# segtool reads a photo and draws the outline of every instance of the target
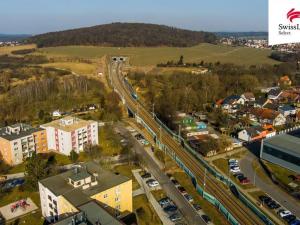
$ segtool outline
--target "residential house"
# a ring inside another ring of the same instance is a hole
[[[238,137],[239,139],[244,141],[248,141],[248,142],[270,137],[276,135],[276,133],[275,129],[271,126],[253,126],[243,130],[238,133]]]
[[[241,98],[242,98],[246,101],[244,102],[254,102],[255,101],[255,97],[253,93],[251,92],[247,92],[243,94],[242,93]]]
[[[279,112],[271,109],[261,108],[254,108],[250,110],[250,115],[248,116],[252,119],[254,119],[254,118],[263,125],[266,124],[270,124],[274,126],[280,126],[285,124],[286,122],[286,118]]]
[[[284,87],[288,86],[291,86],[292,85],[292,81],[290,79],[287,75],[280,77],[278,84],[278,86],[286,86]]]
[[[61,117],[62,116],[62,112],[58,111],[60,110],[56,110],[52,112],[52,116],[55,117]]]
[[[269,102],[273,102],[272,101],[262,96],[261,96],[255,100],[254,105],[255,108],[264,108],[266,104],[271,103]]]
[[[46,131],[41,128],[34,128],[27,124],[21,123],[16,124],[0,128],[0,152],[5,162],[10,165],[16,165],[22,163],[26,158],[31,156],[33,152],[47,152],[48,148],[47,147],[47,138]]]
[[[279,88],[275,89],[271,89],[268,93],[268,99],[275,100],[277,100],[282,93],[282,90]]]
[[[65,155],[69,155],[72,150],[74,150],[78,153],[83,150],[85,146],[89,144],[92,145],[96,145],[99,143],[98,136],[98,124],[96,121],[88,120],[84,120],[70,116],[65,117],[40,126],[45,129],[47,133],[48,147],[49,150],[53,150]]]
[[[245,101],[241,96],[237,95],[233,95],[229,96],[222,101],[222,105],[221,106],[223,110],[228,112],[229,113],[233,113],[237,112],[238,108],[246,103],[245,102]]]
[[[62,173],[43,179],[38,182],[41,205],[42,216],[49,222],[56,222],[64,219],[66,215],[75,215],[82,211],[82,207],[93,200],[101,205],[113,215],[125,215],[131,213],[133,209],[132,204],[132,180],[122,175],[102,169],[96,162],[88,162],[77,165],[75,165],[74,168]]]
[[[278,110],[278,111],[284,115],[285,117],[294,115],[296,114],[296,110],[293,106],[289,105],[282,105],[284,106],[280,106]]]

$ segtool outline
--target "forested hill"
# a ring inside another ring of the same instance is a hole
[[[217,40],[215,34],[206,32],[185,30],[161,25],[137,23],[111,23],[113,24],[108,24],[76,29],[49,33],[33,36],[26,41],[33,43],[36,43],[38,47],[50,47],[68,45],[93,45],[104,46],[127,47],[152,46],[188,47],[196,45],[204,42],[213,43]]]

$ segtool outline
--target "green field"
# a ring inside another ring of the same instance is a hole
[[[201,44],[196,46],[188,48],[164,47],[153,47],[141,48],[129,47],[125,48],[111,47],[79,46],[68,46],[44,48],[38,50],[38,54],[45,54],[54,57],[59,56],[70,57],[93,58],[98,58],[107,54],[112,55],[123,55],[130,56],[130,61],[132,65],[139,66],[144,66],[155,65],[158,63],[165,62],[169,60],[178,60],[181,54],[182,56],[183,54],[185,62],[198,62],[202,61],[209,62],[214,62],[219,61],[223,63],[232,63],[249,65],[256,64],[274,64],[279,62],[270,59],[269,57],[271,50],[240,47],[234,47],[219,45],[205,44]]]

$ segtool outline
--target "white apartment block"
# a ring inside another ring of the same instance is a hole
[[[65,155],[69,155],[72,150],[75,150],[77,153],[83,150],[85,145],[89,144],[93,145],[97,145],[99,143],[98,138],[98,123],[95,121],[88,120],[90,121],[80,119],[75,117],[68,116],[61,119],[53,121],[49,123],[40,126],[45,129],[47,133],[48,147],[49,150],[53,150]]]

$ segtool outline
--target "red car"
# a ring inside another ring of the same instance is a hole
[[[250,184],[250,180],[247,178],[240,180],[240,183],[244,185],[249,184]]]

